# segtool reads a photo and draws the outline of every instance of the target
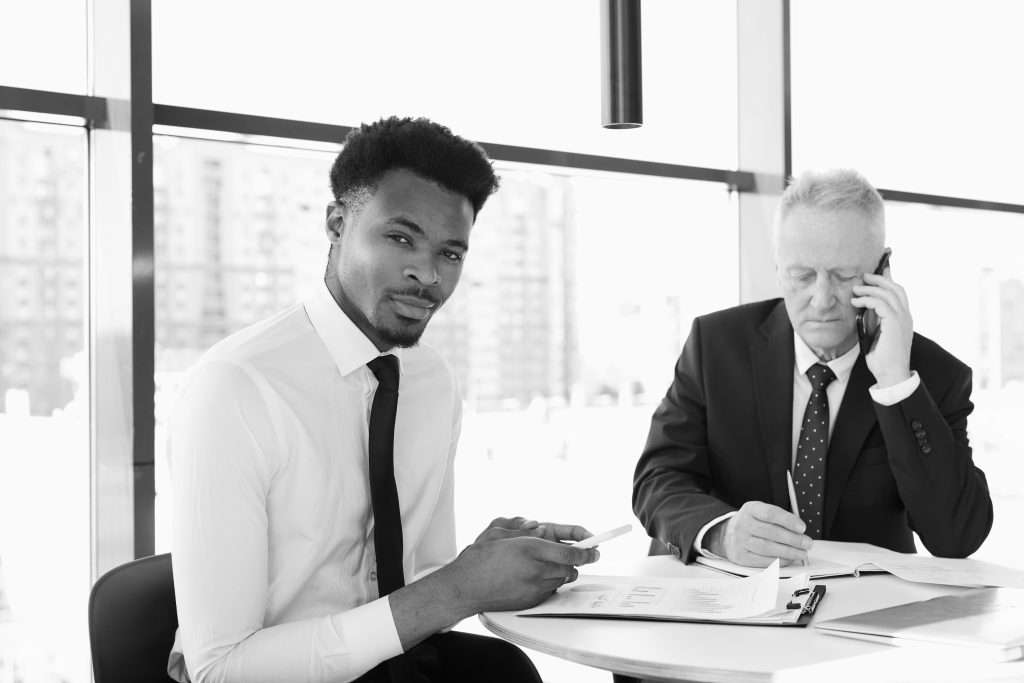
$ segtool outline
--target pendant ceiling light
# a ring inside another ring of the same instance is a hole
[[[602,97],[602,124],[605,128],[616,129],[635,128],[642,125],[643,112],[642,99],[641,30],[640,0],[601,0]]]

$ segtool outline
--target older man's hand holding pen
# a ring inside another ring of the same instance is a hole
[[[757,501],[748,501],[733,516],[716,525],[709,530],[704,540],[705,547],[713,553],[741,565],[753,567],[765,567],[778,558],[784,566],[795,563],[806,563],[808,551],[813,541],[803,533],[807,527],[797,514],[768,503]],[[791,506],[796,495],[791,494]]]

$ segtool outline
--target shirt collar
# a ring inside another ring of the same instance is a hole
[[[307,315],[314,329],[323,342],[340,373],[344,377],[360,369],[376,357],[391,354],[399,359],[399,371],[401,376],[403,361],[403,349],[396,347],[380,352],[376,347],[337,304],[325,283],[321,282],[304,304]]]
[[[844,382],[848,380],[859,353],[859,344],[854,344],[851,349],[839,357],[824,364],[832,370],[838,380]],[[799,375],[805,375],[806,371],[813,365],[821,362],[800,336],[794,331],[795,368]]]

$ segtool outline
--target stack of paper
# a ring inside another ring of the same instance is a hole
[[[998,662],[1024,657],[1024,589],[991,588],[972,591],[961,594],[943,596],[849,616],[818,623],[815,627],[831,634],[898,645],[937,644],[966,648],[974,653],[985,653]]]

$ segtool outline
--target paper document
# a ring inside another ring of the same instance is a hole
[[[1024,589],[990,588],[971,591],[957,595],[948,595],[853,615],[818,623],[815,627],[831,634],[883,642],[895,645],[936,644],[966,648],[976,651],[983,651],[997,661],[1016,659],[1024,654]]]
[[[988,586],[1018,588],[1024,588],[1024,572],[982,561],[969,559],[954,559],[892,553],[874,562],[884,569],[904,580],[923,583],[963,586]]]
[[[1024,572],[979,560],[942,558],[921,555],[900,553],[866,543],[853,543],[817,540],[811,548],[807,566],[797,565],[780,568],[780,576],[784,577],[806,572],[812,580],[847,575],[857,575],[863,572],[888,572],[904,580],[921,583],[963,586],[991,586],[1024,588]],[[734,564],[725,559],[698,557],[696,563],[740,576],[747,576],[761,570]]]
[[[519,613],[520,616],[562,616],[744,623],[795,623],[800,618],[803,601],[798,608],[787,607],[797,589],[804,589],[800,594],[806,596],[809,592],[806,575],[783,581],[778,576],[778,562],[745,579],[692,579],[657,577],[634,577],[583,575],[575,582],[562,587],[542,604]]]

